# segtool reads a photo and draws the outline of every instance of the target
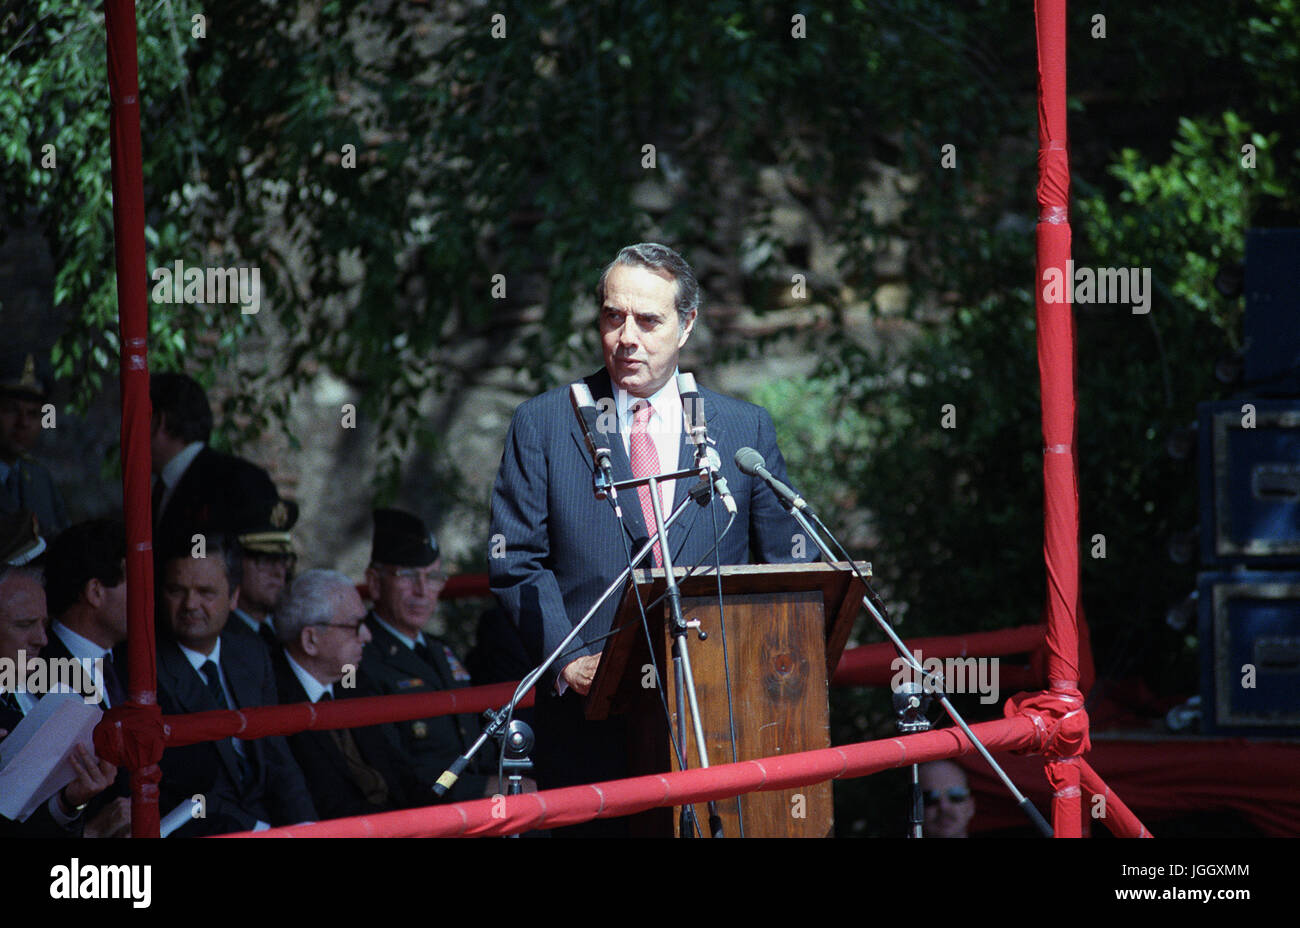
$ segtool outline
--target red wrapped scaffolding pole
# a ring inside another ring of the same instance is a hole
[[[108,0],[105,9],[110,108],[113,210],[120,334],[121,439],[126,541],[129,682],[128,703],[151,710],[157,717],[153,606],[153,574],[150,469],[150,434],[151,412],[147,355],[148,317],[144,211],[135,7],[132,0]],[[120,727],[113,733],[97,733],[97,747],[103,737],[118,741],[132,758],[131,790],[132,831],[134,837],[159,837],[158,789],[160,748],[155,756],[143,756],[131,749],[138,741]]]

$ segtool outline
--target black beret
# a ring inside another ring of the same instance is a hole
[[[425,567],[434,563],[439,557],[439,547],[436,539],[419,517],[403,511],[394,509],[376,509],[373,514],[375,525],[371,558],[371,563],[403,567]]]

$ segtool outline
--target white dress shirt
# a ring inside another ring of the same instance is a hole
[[[332,685],[323,684],[314,677],[309,671],[304,668],[286,650],[284,654],[292,671],[302,686],[310,702],[314,703],[319,702],[324,695],[328,693],[332,697]]]
[[[111,649],[104,648],[77,633],[56,620],[50,627],[51,632],[58,637],[70,654],[81,662],[89,679],[102,679],[95,675],[96,661],[107,661]],[[111,708],[111,701],[106,687],[102,687],[100,695],[105,706]]]

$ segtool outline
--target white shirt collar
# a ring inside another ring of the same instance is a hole
[[[372,611],[372,614],[379,625],[390,633],[409,648],[413,651],[418,644],[425,644],[424,638],[422,633],[418,633],[416,637],[412,638],[399,631],[380,617],[377,612]]]
[[[178,646],[196,672],[202,673],[200,669],[207,661],[211,660],[220,665],[220,656],[221,642],[219,637],[210,655],[206,655],[178,643]]]
[[[168,488],[174,488],[195,458],[205,446],[205,442],[193,442],[180,451],[164,466],[160,476]]]
[[[105,648],[77,633],[60,622],[56,621],[50,626],[51,631],[60,639],[72,656],[84,661],[104,658],[111,649]]]
[[[646,398],[649,402],[653,411],[648,430],[652,432],[658,431],[671,432],[680,436],[682,425],[682,404],[676,381],[677,368],[657,392]],[[643,398],[634,396],[622,388],[615,386],[615,399],[621,427],[625,435],[630,434],[634,416],[630,407]]]
[[[309,700],[313,703],[319,702],[323,695],[329,693],[332,697],[332,685],[323,684],[297,662],[286,650],[285,655],[291,669],[306,693]]]

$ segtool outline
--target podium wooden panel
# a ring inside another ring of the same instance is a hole
[[[858,616],[865,588],[855,576],[827,564],[725,566],[720,573],[733,710],[729,713],[718,598],[719,576],[712,570],[682,580],[685,570],[677,569],[686,621],[697,620],[708,638],[702,642],[692,629],[688,641],[710,765],[830,747],[828,681]],[[587,704],[587,716],[593,720],[625,712],[629,718],[629,769],[633,775],[677,769],[652,668],[657,661],[675,734],[678,708],[671,662],[671,643],[662,602],[647,611],[654,648],[653,662],[631,582],[624,592]],[[833,831],[832,786],[827,782],[792,790],[755,793],[718,802],[726,837],[738,837],[742,829],[747,837],[827,837]],[[678,809],[659,809],[631,818],[632,834],[667,837],[677,831]],[[642,601],[651,604],[665,592],[663,569],[635,573]],[[687,722],[687,767],[700,767],[687,704],[682,706]],[[707,830],[707,805],[699,804],[695,810],[701,829]],[[731,750],[730,717],[735,715],[736,755]]]

